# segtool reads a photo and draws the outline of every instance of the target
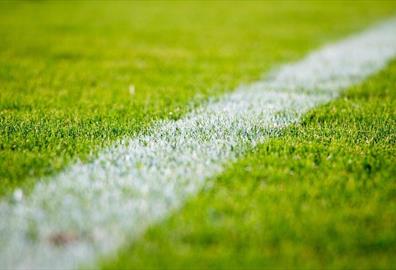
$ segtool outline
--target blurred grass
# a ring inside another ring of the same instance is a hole
[[[118,256],[103,262],[104,269],[272,269],[394,269],[396,263],[396,63],[394,61],[388,68],[360,85],[353,87],[339,99],[309,112],[300,123],[285,129],[280,137],[269,139],[227,170],[223,174],[209,182],[204,190],[163,223],[149,229],[141,239],[121,251]]]
[[[190,108],[189,104],[199,104],[209,96],[215,96],[232,89],[239,84],[256,80],[273,65],[297,59],[311,49],[364,27],[373,22],[390,15],[395,11],[395,2],[235,2],[231,3],[219,2],[212,3],[204,2],[57,2],[32,1],[28,2],[0,2],[0,195],[6,194],[16,187],[30,188],[39,176],[52,174],[77,158],[85,159],[98,150],[125,136],[132,136],[142,131],[154,121],[166,118],[178,118]],[[128,90],[130,85],[135,85],[136,93],[132,96]]]

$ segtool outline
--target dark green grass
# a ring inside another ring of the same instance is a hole
[[[258,79],[260,75],[275,64],[297,59],[313,48],[362,28],[375,21],[390,15],[395,11],[396,2],[251,2],[247,3],[151,2],[48,2],[42,1],[20,2],[0,2],[0,195],[4,195],[16,187],[30,188],[35,182],[37,177],[54,173],[77,158],[86,159],[90,154],[124,136],[131,136],[142,131],[154,121],[160,118],[177,118],[189,109],[188,104],[199,103],[209,96],[215,96],[232,89],[241,83]],[[136,93],[131,96],[128,90],[130,84],[136,85]]]
[[[396,61],[385,70],[360,85],[352,88],[337,100],[308,113],[300,123],[284,130],[281,136],[269,140],[250,153],[247,157],[233,165],[221,175],[209,182],[207,187],[181,210],[170,217],[163,224],[150,228],[140,240],[123,250],[115,259],[106,261],[103,269],[146,269],[150,268],[173,269],[300,268],[323,269],[395,269],[396,263]]]

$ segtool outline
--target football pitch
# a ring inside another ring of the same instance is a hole
[[[308,1],[260,2],[52,2],[40,1],[14,2],[0,2],[0,269],[62,269],[91,268],[114,269],[256,269],[271,268],[344,269],[393,269],[396,262],[396,1],[315,2]]]

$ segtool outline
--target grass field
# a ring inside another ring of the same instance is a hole
[[[78,160],[92,160],[99,151],[119,140],[143,134],[159,119],[179,119],[194,107],[201,105],[209,98],[218,97],[242,84],[253,82],[281,64],[299,60],[313,49],[340,39],[396,14],[396,1],[319,2],[314,1],[292,2],[160,2],[29,2],[0,2],[0,198],[5,199],[18,188],[28,194],[42,177],[55,175]],[[392,62],[387,68],[364,82],[347,90],[340,98],[309,112],[302,121],[283,130],[280,136],[269,139],[234,164],[230,164],[220,176],[208,180],[203,190],[163,222],[153,226],[140,238],[119,250],[117,254],[100,260],[100,266],[106,269],[131,268],[289,268],[371,268],[389,269],[395,267],[396,239],[396,103],[396,63]]]
[[[315,3],[311,2],[278,4],[274,2],[237,4],[219,3],[204,5],[197,3],[158,3],[154,4],[128,3],[73,3],[30,2],[19,3],[1,3],[0,86],[0,175],[1,181],[0,194],[7,194],[16,187],[31,188],[38,176],[53,174],[77,158],[82,158],[123,136],[133,136],[159,118],[178,118],[189,109],[188,104],[200,103],[204,99],[231,90],[241,83],[258,79],[263,73],[275,65],[288,61],[296,60],[311,49],[349,33],[363,28],[376,20],[393,13],[394,2],[385,2],[380,4],[364,2],[351,5],[340,3]],[[135,94],[130,96],[129,85],[135,85]],[[220,9],[224,16],[217,16]]]
[[[280,137],[269,140],[247,155],[244,159],[232,165],[220,176],[210,181],[205,189],[179,212],[173,215],[162,224],[149,229],[143,238],[126,249],[114,260],[109,260],[104,264],[106,269],[133,268],[183,269],[187,268],[204,269],[262,268],[279,269],[289,268],[306,269],[392,269],[396,263],[396,181],[396,62],[393,62],[386,70],[357,86],[350,89],[338,100],[313,110],[306,115],[301,123],[285,129]]]

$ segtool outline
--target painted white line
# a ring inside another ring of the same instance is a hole
[[[38,184],[27,198],[12,201],[3,201],[0,205],[0,268],[73,268],[82,263],[93,263],[99,256],[116,250],[127,238],[136,237],[149,225],[161,219],[172,210],[180,207],[187,198],[199,191],[206,179],[220,173],[226,163],[234,160],[245,151],[275,133],[281,128],[298,120],[300,116],[308,110],[337,96],[341,90],[362,80],[385,66],[388,61],[396,55],[396,20],[393,19],[345,40],[312,53],[300,62],[284,66],[264,80],[249,86],[243,86],[233,92],[194,111],[177,121],[165,121],[157,124],[149,134],[120,142],[101,153],[96,160],[88,164],[75,164],[49,181]]]

